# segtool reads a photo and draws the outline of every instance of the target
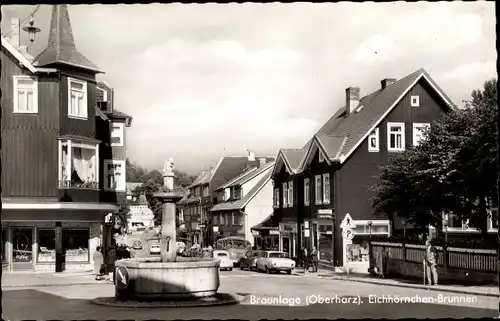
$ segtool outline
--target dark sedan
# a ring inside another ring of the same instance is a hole
[[[256,270],[257,266],[257,260],[260,256],[262,252],[263,251],[252,250],[254,251],[247,251],[244,256],[240,258],[239,263],[240,269]]]

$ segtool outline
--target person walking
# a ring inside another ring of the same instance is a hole
[[[303,260],[304,270],[304,274],[309,274],[310,260],[310,256],[309,258],[308,252],[306,248],[304,248]]]
[[[317,273],[318,271],[318,262],[319,264],[318,252],[316,248],[316,247],[313,246],[310,256],[311,256],[311,262],[313,266],[313,272]]]
[[[110,273],[111,273],[111,279],[114,283],[114,275],[115,263],[117,259],[116,249],[113,245],[108,252],[106,256],[106,262],[107,272]]]
[[[437,261],[437,251],[431,240],[427,240],[426,243],[426,250],[425,265],[426,263],[425,271],[427,276],[428,284],[431,285],[436,285],[438,284]]]
[[[102,269],[104,262],[103,253],[102,255],[101,248],[102,250],[101,246],[97,246],[96,251],[95,251],[93,256],[94,264],[94,269],[93,271],[96,276],[96,280],[101,280],[102,274]]]

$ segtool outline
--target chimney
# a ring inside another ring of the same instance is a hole
[[[27,47],[26,45],[22,45],[21,47],[20,45],[18,49],[21,54],[31,62],[33,62],[34,58],[32,55],[30,55],[27,49]]]
[[[264,167],[267,161],[267,159],[265,158],[259,158],[259,167]]]
[[[360,101],[360,88],[358,87],[350,87],[346,89],[346,115],[350,115],[358,106]]]
[[[255,161],[255,157],[254,153],[249,150],[248,151],[248,161]]]
[[[381,81],[381,88],[382,90],[389,86],[390,85],[396,82],[397,80],[393,78],[386,78]]]
[[[11,18],[11,24],[10,43],[17,49],[20,45],[20,29],[21,31],[20,24],[20,19],[18,18]]]

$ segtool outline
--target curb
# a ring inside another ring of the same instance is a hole
[[[226,293],[218,293],[214,296],[214,300],[206,301],[201,298],[197,300],[182,300],[174,301],[176,300],[158,301],[137,301],[133,300],[129,301],[120,301],[112,297],[99,297],[89,301],[93,304],[110,307],[129,308],[190,308],[214,306],[235,305],[240,304],[246,297],[241,295]]]
[[[482,292],[463,290],[458,290],[454,289],[442,288],[426,287],[421,285],[405,284],[393,284],[375,281],[376,280],[354,279],[350,279],[345,277],[333,276],[329,277],[317,276],[311,276],[319,279],[327,279],[344,281],[355,282],[388,286],[419,289],[428,290],[438,292],[445,292],[463,294],[480,296],[493,297],[500,297],[499,293]],[[305,275],[297,273],[297,275],[301,276],[305,276]]]
[[[16,284],[6,285],[2,284],[2,288],[9,288],[30,287],[43,287],[60,286],[64,286],[85,285],[90,285],[109,284],[113,284],[113,282],[111,281],[101,281],[100,283],[96,282],[84,282],[64,283],[65,284],[57,283],[50,283],[44,284],[46,283],[36,284]]]

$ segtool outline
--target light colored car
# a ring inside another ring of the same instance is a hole
[[[220,260],[220,270],[227,270],[231,271],[233,268],[233,261],[230,257],[230,253],[228,251],[222,250],[216,250],[214,251],[213,252],[213,257]]]
[[[160,255],[161,253],[160,245],[158,244],[153,244],[152,246],[151,244],[150,251],[150,255]]]
[[[265,271],[266,273],[286,271],[290,275],[295,267],[295,262],[289,257],[288,253],[284,252],[276,251],[263,251],[257,261],[257,271]]]

